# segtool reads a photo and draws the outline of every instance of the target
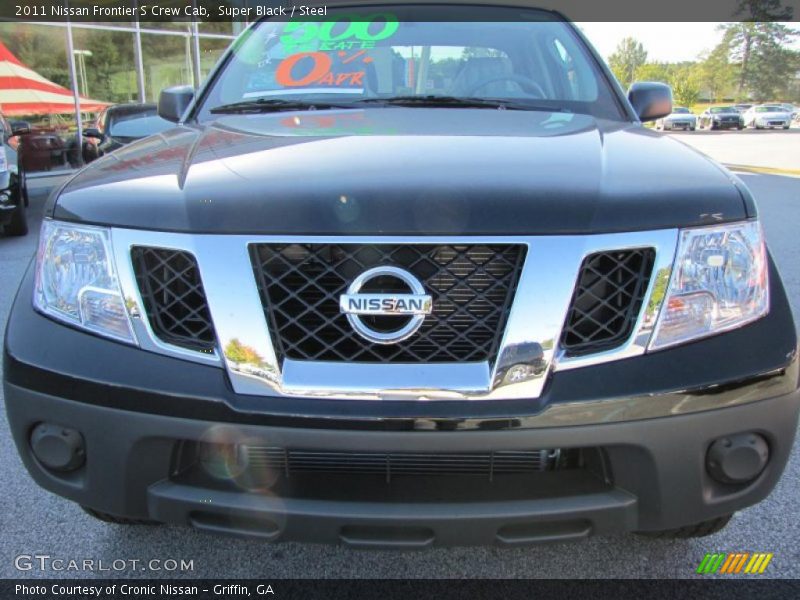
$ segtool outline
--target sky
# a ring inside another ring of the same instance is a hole
[[[606,60],[623,38],[630,36],[639,40],[647,51],[649,61],[668,62],[677,62],[687,60],[694,60],[704,51],[712,49],[721,40],[721,33],[715,30],[718,23],[698,22],[669,23],[657,22],[583,22],[578,24],[589,40]],[[792,46],[796,49],[800,49],[800,42],[796,41]],[[792,28],[800,29],[795,23]]]

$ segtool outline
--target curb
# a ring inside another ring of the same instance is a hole
[[[800,178],[800,169],[784,169],[776,168],[734,164],[725,163],[726,167],[734,171],[739,171],[751,173],[777,175]]]

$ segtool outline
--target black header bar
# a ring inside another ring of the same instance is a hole
[[[399,21],[505,21],[517,15],[519,19],[536,18],[531,15],[525,16],[525,9],[536,8],[557,12],[574,21],[615,22],[680,22],[797,21],[800,17],[800,0],[668,0],[536,0],[180,0],[1,0],[0,5],[0,20],[18,20],[36,22],[58,21],[131,23],[137,19],[143,22],[237,22],[252,21],[265,17],[282,20],[298,20],[348,18],[357,19],[359,15],[372,15],[376,12],[394,12]],[[518,10],[509,11],[509,6]]]

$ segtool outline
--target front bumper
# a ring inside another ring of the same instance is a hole
[[[696,128],[696,120],[679,120],[677,121],[664,121],[664,125],[665,129],[676,130],[676,129],[687,130]]]
[[[25,466],[41,487],[94,509],[118,515],[191,525],[198,529],[275,540],[342,542],[356,546],[421,547],[433,544],[519,544],[619,531],[670,529],[724,515],[761,501],[776,485],[792,448],[800,405],[795,331],[785,294],[773,266],[770,315],[739,330],[669,350],[611,363],[554,373],[543,397],[535,401],[393,402],[250,397],[234,394],[221,369],[156,355],[73,330],[35,313],[30,306],[30,272],[9,318],[4,357],[4,392],[10,427]],[[600,460],[578,468],[491,479],[461,476],[375,478],[345,474],[288,476],[277,486],[257,489],[241,485],[234,477],[222,480],[204,475],[187,454],[194,444],[221,436],[228,440],[278,448],[351,453],[432,453],[497,452],[546,448],[591,449]],[[705,456],[714,439],[750,431],[766,438],[771,459],[757,478],[744,484],[721,484],[708,476]],[[78,430],[84,436],[87,461],[81,468],[64,474],[47,470],[34,456],[28,439],[33,427],[43,421]]]
[[[762,119],[756,119],[755,124],[759,127],[767,128],[778,127],[786,127],[790,125],[791,121],[790,119],[774,118],[764,118]]]
[[[743,122],[739,120],[714,120],[713,123],[714,127],[718,129],[730,129],[739,128],[743,126]]]

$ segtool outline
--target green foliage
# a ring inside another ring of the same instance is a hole
[[[654,81],[668,83],[670,78],[671,65],[667,63],[651,62],[652,63],[647,63],[638,68],[635,75],[635,79],[638,81]]]
[[[94,30],[74,30],[74,42],[76,49],[87,50],[93,54],[84,58],[86,69],[87,90],[80,90],[85,95],[101,100],[115,102],[127,101],[131,99],[130,92],[135,92],[133,45],[129,34],[122,32]],[[130,73],[129,77],[120,80],[119,73]]]
[[[736,70],[736,85],[739,98],[751,98],[756,101],[766,101],[786,95],[796,72],[798,53],[787,46],[799,34],[781,23],[766,21],[753,22],[746,21],[722,25],[723,42],[729,49],[729,58],[737,63]],[[765,4],[771,3],[767,0]]]
[[[0,39],[21,62],[41,75],[59,85],[69,88],[71,84],[66,58],[65,45],[65,38],[60,31],[49,27],[25,25],[21,25],[14,23],[0,23]]]
[[[698,76],[701,84],[708,93],[709,99],[713,102],[730,91],[736,78],[735,67],[729,60],[730,52],[729,44],[724,38],[712,51],[705,56],[699,64]]]
[[[647,53],[642,44],[634,38],[630,37],[625,37],[618,45],[615,51],[609,56],[609,66],[623,88],[626,89],[636,80],[637,72],[647,62]]]
[[[224,353],[227,359],[237,363],[246,363],[259,365],[263,362],[263,358],[252,347],[242,344],[238,339],[234,338],[226,345]]]
[[[665,268],[658,271],[656,275],[656,278],[652,294],[648,304],[648,314],[656,314],[656,312],[660,306],[666,295],[666,292],[670,277],[670,270]]]
[[[700,95],[700,70],[696,64],[689,64],[673,68],[669,81],[673,91],[673,98],[676,105],[685,106],[691,106],[699,101]]]

